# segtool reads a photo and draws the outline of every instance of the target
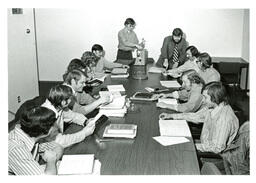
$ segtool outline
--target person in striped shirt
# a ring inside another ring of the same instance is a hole
[[[161,97],[165,98],[170,97],[178,99],[185,101],[184,103],[174,104],[167,104],[163,102],[160,102],[156,103],[157,107],[171,109],[169,110],[174,110],[180,112],[195,112],[202,108],[204,104],[203,103],[203,97],[201,93],[201,91],[204,85],[204,81],[200,77],[194,70],[189,70],[185,72],[184,72],[181,78],[183,83],[183,87],[184,89],[180,91],[175,91],[171,93],[165,94],[160,94],[159,97]]]
[[[8,171],[10,175],[29,175],[52,174],[57,174],[56,162],[60,159],[63,153],[63,149],[60,145],[51,143],[47,143],[48,146],[38,146],[39,142],[45,141],[48,136],[56,134],[56,130],[55,126],[56,118],[54,112],[44,107],[29,107],[22,112],[20,120],[20,123],[16,125],[14,129],[9,133],[8,146]],[[42,153],[41,158],[46,162],[46,166],[41,166],[36,159],[38,152]],[[38,149],[38,151],[30,152],[34,149]]]
[[[234,139],[238,131],[239,127],[239,122],[231,107],[228,103],[227,95],[226,90],[222,83],[218,82],[213,82],[206,84],[202,91],[204,98],[204,102],[206,103],[208,110],[204,108],[196,113],[191,113],[171,114],[163,113],[158,116],[162,119],[166,119],[170,118],[177,119],[184,119],[195,123],[199,123],[199,122],[203,123],[203,128],[201,133],[200,142],[196,143],[196,147],[199,152],[207,152],[220,153],[226,149],[231,143]]]

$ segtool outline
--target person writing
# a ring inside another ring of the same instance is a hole
[[[195,113],[190,113],[170,114],[164,113],[160,114],[159,118],[164,119],[172,118],[175,119],[184,119],[196,123],[203,123],[203,128],[201,133],[200,142],[196,143],[196,148],[199,152],[207,152],[220,153],[226,149],[231,143],[235,138],[239,128],[239,122],[233,110],[228,102],[226,90],[221,82],[213,82],[206,84],[202,90],[202,93],[204,97],[204,102],[207,106],[208,110],[203,109]]]

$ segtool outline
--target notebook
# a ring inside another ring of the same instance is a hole
[[[93,172],[94,162],[94,154],[79,154],[77,155],[63,155],[62,160],[60,163],[58,171],[59,176],[60,175],[73,175],[86,174],[90,174]]]

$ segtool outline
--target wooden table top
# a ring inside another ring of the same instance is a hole
[[[97,159],[99,159],[101,163],[101,175],[154,175],[195,174],[200,174],[196,153],[193,141],[190,137],[190,142],[186,143],[169,146],[162,146],[151,137],[160,136],[158,118],[159,114],[166,111],[166,109],[160,109],[156,107],[156,102],[135,102],[136,111],[128,111],[124,118],[110,118],[111,123],[118,123],[137,124],[137,135],[135,139],[131,140],[116,140],[118,139],[100,142],[98,137],[103,131],[105,126],[110,123],[110,122],[96,128],[94,135],[88,137],[82,142],[65,149],[65,154],[84,154],[93,153]],[[168,79],[160,74],[154,74],[148,73],[148,80],[134,80],[131,76],[127,79],[111,79],[110,77],[106,78],[103,86],[109,84],[123,84],[126,90],[126,95],[129,97],[138,91],[142,91],[146,87],[161,87],[159,80],[164,80]],[[77,131],[82,128],[76,125],[73,125],[67,129],[66,134]]]

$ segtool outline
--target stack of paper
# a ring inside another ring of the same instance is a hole
[[[81,155],[65,155],[63,156],[59,166],[58,173],[60,175],[69,175],[86,174],[90,174],[93,172],[94,162],[94,154],[85,154]]]
[[[150,67],[148,71],[150,73],[161,73],[165,71],[165,69],[164,68],[154,67]]]
[[[177,100],[172,98],[160,98],[159,97],[158,102],[162,102],[166,104],[177,104]]]
[[[117,91],[110,92],[108,91],[103,91],[99,93],[101,97],[108,96],[106,95],[110,96],[112,102],[108,104],[100,106],[100,113],[105,115],[109,117],[124,117],[124,116],[127,112],[127,110],[125,104],[126,99],[125,101],[126,96],[121,96],[121,93]]]
[[[130,138],[134,138],[136,135],[137,129],[137,125],[131,124],[111,124],[107,126],[104,131],[103,136],[104,137],[113,137]]]
[[[161,85],[168,88],[178,88],[182,86],[175,80],[173,81],[160,81]]]
[[[187,123],[186,120],[159,120],[160,136],[152,138],[164,146],[178,144],[188,142],[190,141],[186,138],[184,137],[191,137],[191,133],[190,131]]]

